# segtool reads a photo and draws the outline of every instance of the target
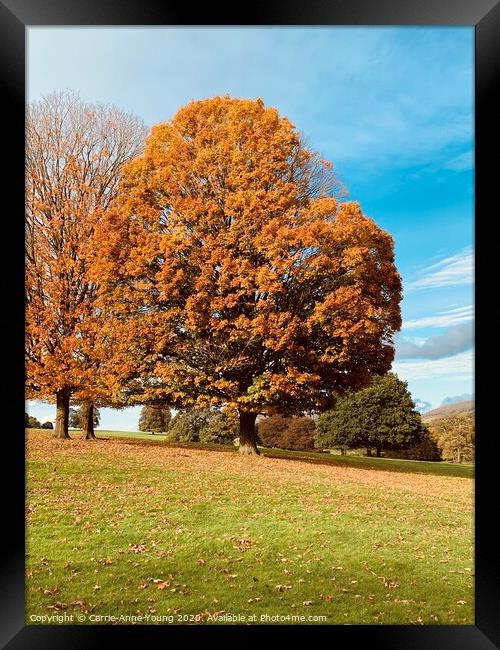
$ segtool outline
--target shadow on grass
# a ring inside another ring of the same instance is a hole
[[[461,465],[443,462],[420,461],[403,459],[377,458],[350,455],[346,456],[316,452],[306,452],[294,451],[272,448],[259,447],[262,457],[299,461],[317,464],[385,471],[391,471],[403,473],[415,473],[431,475],[470,478],[474,478],[474,465]],[[159,436],[152,436],[148,439],[135,437],[131,434],[122,436],[114,435],[109,438],[98,437],[102,440],[119,440],[128,445],[150,446],[152,444],[160,444],[172,448],[237,453],[237,448],[232,445],[223,445],[188,442],[170,442]]]

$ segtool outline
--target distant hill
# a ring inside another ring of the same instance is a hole
[[[474,414],[475,406],[474,400],[469,400],[460,402],[444,405],[430,411],[421,414],[423,421],[429,421],[441,418],[453,417],[462,414],[470,413]]]

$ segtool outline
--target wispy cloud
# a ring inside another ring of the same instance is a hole
[[[472,351],[467,351],[454,356],[435,360],[407,361],[395,362],[392,366],[393,371],[402,379],[408,381],[413,380],[424,379],[428,380],[437,379],[470,380],[473,375],[473,356]]]
[[[416,319],[411,319],[403,322],[402,329],[411,330],[432,327],[448,327],[467,322],[473,319],[474,313],[474,308],[472,304],[465,306],[443,311],[433,316],[429,316]],[[416,337],[411,338],[407,337],[408,340],[412,340],[417,344],[419,341],[415,340]]]
[[[420,274],[421,277],[406,285],[406,290],[424,289],[445,287],[463,285],[469,285],[473,283],[474,275],[474,263],[472,247],[469,246],[453,256],[446,257],[438,262],[423,269]]]
[[[402,359],[406,358],[437,359],[451,356],[470,349],[473,345],[474,339],[474,335],[472,323],[463,324],[448,329],[442,334],[428,338],[421,344],[405,339],[399,340],[396,345],[396,359]]]
[[[453,157],[445,163],[444,168],[455,171],[462,171],[468,169],[472,169],[474,166],[474,152],[471,148],[471,150],[464,152]]]
[[[351,163],[363,168],[363,174],[402,165],[427,165],[438,156],[440,168],[466,164],[460,157],[471,148],[473,137],[473,30],[469,27],[452,28],[384,27],[211,27],[199,27],[67,28],[31,27],[28,31],[28,95],[30,99],[57,88],[74,87],[76,78],[85,98],[117,103],[142,116],[149,125],[168,118],[182,105],[193,99],[227,93],[241,97],[262,97],[266,103],[276,107],[309,135],[313,146],[338,163]]]

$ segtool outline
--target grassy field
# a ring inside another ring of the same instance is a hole
[[[345,457],[326,456],[327,463],[290,456],[276,459],[277,451],[266,451],[266,457],[241,457],[236,453],[165,444],[162,438],[141,433],[149,442],[121,433],[99,432],[102,441],[54,440],[47,431],[27,433],[27,622],[215,624],[226,623],[385,624],[473,624],[472,479],[401,471],[410,461],[397,461],[399,472],[379,469],[385,459],[365,459],[378,464],[378,471],[346,463]]]
[[[371,457],[352,455],[328,454],[317,452],[302,452],[277,449],[261,448],[261,452],[264,456],[272,458],[281,458],[347,467],[357,467],[361,468],[410,473],[422,473],[440,476],[452,476],[468,478],[474,478],[474,466],[470,464],[457,464],[445,462],[433,462]],[[222,447],[220,445],[191,443],[167,443],[165,435],[139,432],[109,431],[100,430],[95,433],[99,439],[120,439],[129,441],[144,440],[155,443],[162,443],[167,446],[199,449],[237,452],[235,445]],[[82,434],[78,431],[71,431],[71,436],[80,438]]]

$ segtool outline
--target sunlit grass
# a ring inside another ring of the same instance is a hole
[[[27,476],[27,616],[70,612],[88,617],[99,615],[172,616],[175,624],[178,616],[195,616],[204,623],[212,623],[216,613],[257,617],[246,621],[262,624],[261,615],[300,616],[326,616],[326,620],[309,621],[330,624],[473,624],[472,507],[470,479],[376,471],[268,458],[244,458],[232,454],[146,443],[128,444],[123,439],[93,442],[52,440],[47,434],[30,435]]]

